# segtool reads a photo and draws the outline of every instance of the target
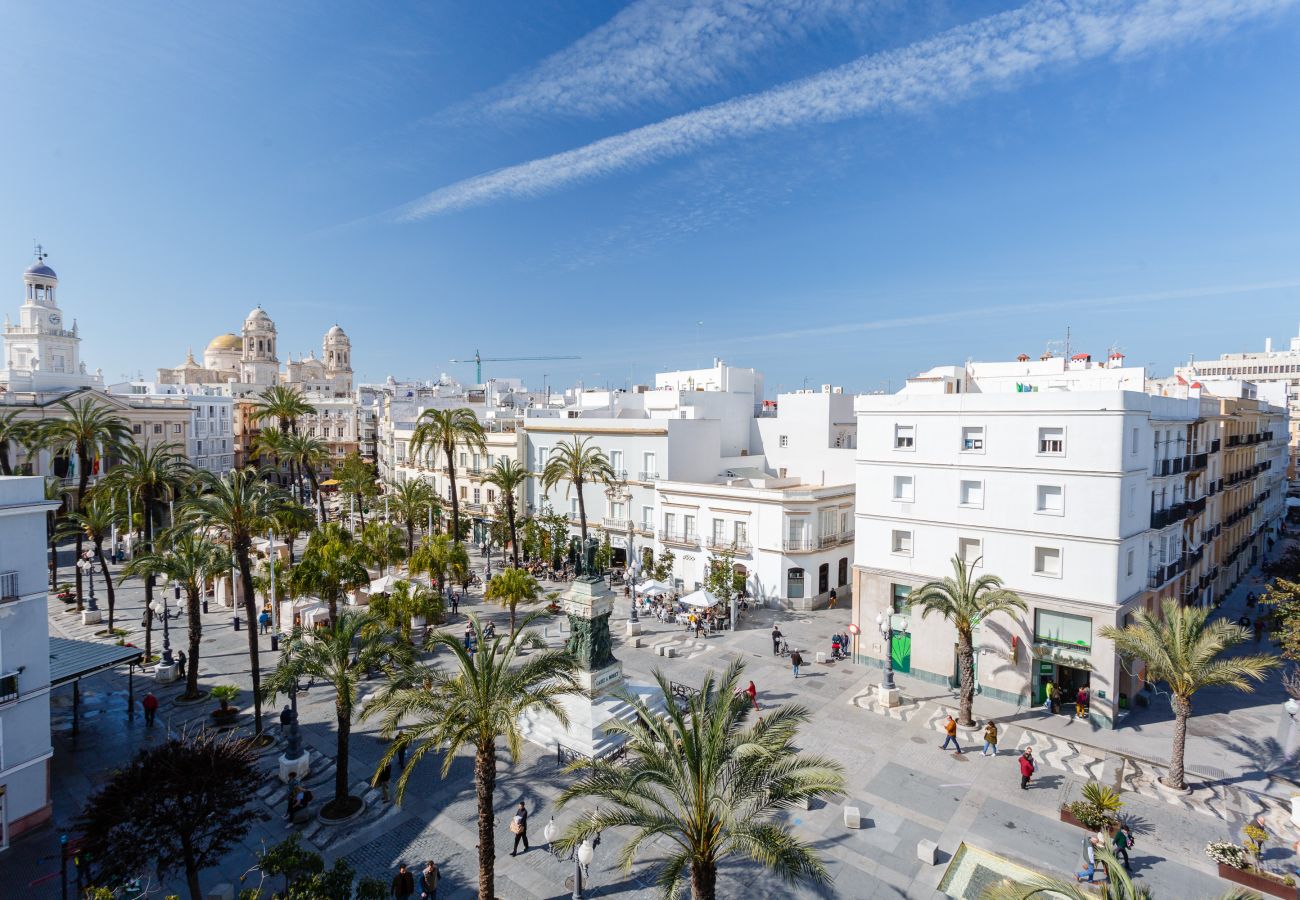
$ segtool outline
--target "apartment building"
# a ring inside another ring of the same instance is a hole
[[[6,849],[13,838],[48,821],[52,813],[49,766],[53,754],[50,737],[50,662],[46,598],[45,541],[46,511],[58,505],[45,501],[42,477],[0,477],[0,849]]]
[[[937,368],[909,381],[898,394],[857,398],[858,427],[854,621],[862,628],[858,658],[879,666],[888,651],[897,670],[940,683],[955,682],[955,632],[949,623],[912,613],[906,597],[923,583],[951,575],[951,558],[960,556],[979,573],[996,574],[1029,605],[1023,616],[1000,615],[976,627],[977,682],[981,692],[1023,705],[1041,702],[1045,683],[1091,687],[1093,720],[1112,727],[1143,687],[1142,670],[1126,668],[1098,633],[1105,624],[1123,626],[1136,608],[1156,609],[1164,598],[1208,604],[1232,584],[1281,514],[1263,464],[1282,442],[1258,423],[1276,422],[1286,412],[1251,399],[1215,397],[1188,384],[1166,396],[1117,354],[1101,363],[1079,356]],[[892,615],[898,631],[888,649],[876,626],[881,615]],[[1236,448],[1242,439],[1257,449],[1248,465]]]
[[[221,475],[231,470],[235,461],[234,400],[218,387],[200,384],[170,384],[159,382],[133,381],[111,385],[108,390],[111,394],[129,397],[134,402],[152,398],[183,398],[191,413],[184,445],[180,445],[190,462],[198,469]],[[157,435],[149,434],[151,440]]]

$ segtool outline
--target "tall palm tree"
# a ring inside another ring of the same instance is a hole
[[[436,534],[425,538],[415,549],[409,558],[408,571],[411,575],[428,574],[435,583],[440,596],[446,597],[446,584],[449,577],[454,579],[463,571],[467,571],[469,566],[468,554],[463,544],[454,542],[448,534]]]
[[[354,497],[357,511],[360,516],[360,527],[365,528],[364,502],[366,498],[377,496],[379,492],[376,473],[373,466],[361,459],[359,455],[354,453],[347,457],[334,473],[335,479],[339,482],[338,487],[339,491]]]
[[[531,475],[526,468],[509,458],[503,458],[498,460],[490,472],[485,476],[484,481],[492,485],[500,492],[506,515],[506,520],[510,535],[514,568],[520,568],[520,549],[517,531],[516,510],[517,492],[524,486]]]
[[[953,577],[927,583],[908,597],[910,607],[920,608],[922,618],[936,614],[952,623],[957,633],[960,698],[959,722],[965,726],[973,726],[974,669],[973,629],[978,624],[998,612],[1026,611],[1027,605],[1016,593],[1003,587],[1003,582],[998,576],[987,574],[975,577],[973,570],[979,563],[978,559],[970,566],[957,555],[951,561],[954,573]]]
[[[474,779],[478,805],[479,900],[495,900],[495,860],[494,803],[498,741],[504,740],[513,762],[519,759],[523,737],[519,724],[527,711],[544,711],[566,725],[568,720],[560,701],[582,692],[573,657],[564,650],[544,649],[520,661],[519,650],[524,646],[544,648],[546,644],[528,627],[539,615],[527,616],[520,631],[488,640],[476,615],[469,618],[477,649],[471,654],[454,635],[436,631],[429,643],[447,650],[453,661],[446,669],[408,665],[395,674],[366,709],[363,718],[379,713],[384,737],[394,738],[380,766],[387,765],[399,750],[414,748],[396,786],[398,800],[403,797],[411,774],[426,754],[443,752],[441,774],[445,778],[463,747],[469,745],[475,752]]]
[[[402,523],[406,532],[407,558],[414,551],[414,536],[416,527],[424,522],[436,503],[436,495],[427,481],[417,478],[402,482],[390,481],[386,482],[389,492],[390,507]]]
[[[283,481],[280,472],[281,465],[287,461],[286,449],[288,440],[292,437],[288,432],[275,429],[262,429],[253,440],[251,456],[263,466],[268,478],[283,486]]]
[[[1108,848],[1095,849],[1097,861],[1105,866],[1108,880],[1098,885],[1102,893],[1098,894],[1091,888],[1086,888],[1074,881],[1068,881],[1046,876],[1040,876],[1020,882],[1012,882],[1006,879],[998,880],[985,889],[979,900],[1086,900],[1096,900],[1099,896],[1105,900],[1154,900],[1155,895],[1147,885],[1137,882]],[[1259,894],[1249,890],[1235,889],[1219,896],[1219,900],[1259,900]]]
[[[0,475],[9,476],[14,475],[14,467],[11,463],[9,452],[11,444],[21,447],[27,446],[32,437],[34,429],[33,422],[29,420],[19,419],[19,411],[15,410],[5,414],[0,414]]]
[[[389,566],[401,561],[406,555],[402,528],[397,525],[372,520],[362,531],[360,541],[365,557],[369,564],[377,566],[381,577],[386,574]]]
[[[204,588],[209,580],[230,570],[232,560],[228,549],[212,541],[200,530],[182,527],[170,529],[161,536],[162,549],[149,551],[132,559],[122,570],[125,577],[147,577],[160,576],[180,584],[186,596],[188,624],[188,657],[187,661],[185,699],[199,698],[198,681],[202,632],[201,599]]]
[[[46,516],[47,538],[49,557],[50,587],[52,591],[57,589],[58,565],[57,546],[59,538],[59,518],[67,513],[68,494],[60,479],[55,477],[44,477],[44,500],[49,501],[58,501],[60,505],[57,509],[47,510]]]
[[[289,434],[284,441],[284,453],[293,466],[306,475],[312,491],[317,500],[319,517],[322,523],[328,520],[323,498],[319,488],[318,472],[329,462],[329,452],[325,443],[320,439],[313,436],[294,434]]]
[[[548,491],[562,481],[566,481],[577,495],[580,524],[581,545],[584,555],[587,544],[588,533],[583,486],[589,483],[608,485],[616,479],[613,469],[603,450],[592,444],[592,438],[575,438],[569,442],[561,441],[557,444],[543,468],[541,479],[543,488]],[[583,571],[587,575],[595,574]]]
[[[289,551],[289,567],[295,564],[294,542],[304,533],[310,531],[317,525],[313,512],[296,501],[290,500],[284,503],[272,517],[273,533],[284,539]]]
[[[61,533],[63,537],[71,537],[79,530],[90,543],[104,579],[108,611],[107,629],[111,635],[114,627],[115,601],[115,588],[103,549],[104,542],[111,537],[116,518],[108,497],[97,498],[98,490],[92,490],[90,504],[84,512],[72,512],[66,516]]]
[[[276,419],[279,431],[298,434],[298,421],[301,417],[315,413],[316,409],[304,399],[302,394],[295,388],[283,385],[274,385],[263,391],[258,400],[253,403],[250,414],[250,422],[259,423],[269,419]]]
[[[540,599],[541,589],[536,579],[526,571],[517,568],[507,567],[489,582],[484,593],[484,598],[499,603],[508,608],[509,612],[511,633],[515,631],[517,606],[522,603],[534,603]]]
[[[606,731],[627,737],[624,761],[596,760],[576,762],[571,768],[585,773],[561,793],[558,805],[589,797],[601,803],[594,815],[577,818],[556,843],[563,852],[608,827],[631,827],[635,833],[620,853],[620,864],[630,869],[641,844],[666,837],[673,846],[656,879],[665,896],[675,897],[688,870],[693,900],[714,900],[718,865],[730,856],[743,856],[778,873],[789,883],[827,884],[830,877],[815,850],[772,817],[803,802],[842,791],[843,767],[831,757],[800,753],[796,747],[797,731],[811,719],[808,709],[791,703],[767,712],[757,723],[751,723],[752,705],[740,686],[745,664],[737,659],[720,676],[710,671],[698,692],[685,701],[670,702],[666,716],[651,709],[640,695],[624,693],[638,714],[634,720],[611,719]],[[673,697],[668,676],[657,670],[655,676],[665,697]]]
[[[1263,654],[1220,658],[1227,650],[1249,640],[1250,630],[1222,619],[1207,622],[1209,608],[1182,605],[1172,599],[1166,599],[1159,619],[1144,609],[1135,611],[1133,623],[1124,628],[1103,625],[1099,635],[1114,642],[1116,654],[1125,659],[1139,659],[1146,665],[1145,682],[1167,682],[1175,721],[1170,767],[1163,783],[1179,791],[1186,788],[1184,763],[1187,725],[1192,713],[1192,697],[1198,691],[1206,687],[1226,686],[1247,692],[1254,690],[1250,681],[1262,681],[1268,672],[1281,663],[1275,655]]]
[[[239,469],[220,477],[208,472],[202,472],[200,478],[201,493],[182,504],[183,523],[225,531],[239,571],[245,610],[255,709],[255,730],[259,736],[262,732],[262,706],[257,631],[254,626],[257,616],[250,554],[253,539],[264,531],[286,499],[283,493],[258,477],[252,469]]]
[[[42,443],[56,453],[76,458],[78,483],[73,509],[80,514],[85,511],[85,497],[92,468],[100,458],[106,460],[117,455],[123,445],[130,446],[130,432],[127,422],[109,407],[98,403],[90,397],[84,397],[75,403],[60,399],[56,405],[64,411],[61,418],[43,420],[40,426]],[[78,611],[83,610],[81,569],[75,571],[75,585]],[[79,532],[75,540],[75,556],[79,559],[82,552],[84,535]]]
[[[369,671],[400,666],[410,660],[406,645],[388,640],[386,635],[371,628],[374,618],[369,613],[349,612],[331,622],[328,628],[308,634],[299,629],[293,631],[285,645],[279,663],[262,690],[268,700],[293,691],[300,677],[305,675],[332,684],[336,691],[336,766],[334,799],[322,809],[326,816],[340,818],[353,812],[362,801],[348,794],[349,780],[350,730],[357,702],[359,682]]]
[[[120,505],[126,506],[126,498],[129,494],[136,509],[140,509],[143,533],[142,552],[152,553],[155,518],[163,503],[176,500],[195,479],[196,471],[173,444],[143,445],[128,443],[120,449],[120,458],[103,480],[103,487],[121,498]],[[153,614],[151,608],[155,578],[145,575],[145,598],[146,658],[151,656]]]
[[[347,591],[369,583],[370,577],[364,564],[365,550],[340,523],[331,522],[319,527],[309,538],[301,559],[291,573],[293,588],[299,595],[316,595],[327,602],[332,623],[338,618],[339,602]]]
[[[446,471],[448,476],[452,517],[452,538],[458,543],[462,540],[460,527],[459,504],[456,482],[456,451],[461,445],[471,451],[487,453],[483,427],[471,409],[462,407],[447,410],[433,409],[425,410],[416,421],[409,447],[409,456],[417,458],[426,447],[433,450],[435,454],[440,451],[446,460]]]

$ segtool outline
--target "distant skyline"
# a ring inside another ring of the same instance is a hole
[[[282,360],[313,350],[336,321],[350,334],[358,380],[473,378],[472,356],[580,355],[580,361],[484,364],[485,377],[522,376],[532,387],[645,383],[658,370],[706,366],[714,356],[765,372],[768,393],[831,382],[852,391],[878,391],[930,366],[1038,354],[1070,332],[1074,350],[1101,356],[1113,345],[1160,375],[1187,361],[1282,345],[1300,330],[1300,125],[1293,94],[1300,77],[1300,0],[1041,0],[1029,3],[878,0],[641,0],[603,5],[562,0],[465,4],[41,4],[25,0],[0,6],[0,111],[10,139],[0,144],[0,307],[15,318],[34,240],[45,244],[61,282],[60,304],[81,326],[84,360],[111,380],[176,365],[261,304],[278,324]]]

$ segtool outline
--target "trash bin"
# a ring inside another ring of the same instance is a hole
[[[235,631],[240,631],[240,618],[238,614],[234,614],[232,621],[233,627]]]
[[[271,651],[279,651],[280,636],[278,633],[272,633],[271,638]]]

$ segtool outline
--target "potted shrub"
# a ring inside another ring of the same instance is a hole
[[[1206,854],[1218,864],[1218,873],[1220,877],[1259,892],[1285,898],[1295,898],[1295,877],[1266,871],[1251,863],[1247,848],[1232,842],[1216,841],[1206,845]]]
[[[1117,791],[1094,782],[1090,782],[1082,788],[1082,799],[1071,802],[1061,807],[1060,816],[1062,821],[1079,826],[1093,832],[1113,833],[1119,824],[1117,814],[1123,804]]]
[[[211,716],[217,725],[230,725],[238,715],[239,710],[235,707],[230,706],[230,702],[239,694],[239,688],[234,685],[227,684],[213,687],[210,691],[210,695],[220,703],[220,707],[212,712]]]
[[[552,614],[556,614],[561,611],[561,607],[558,601],[560,596],[560,592],[551,592],[546,595],[547,602],[546,611]]]
[[[75,602],[76,596],[72,584],[61,584],[58,588],[56,596],[61,601],[65,603],[70,603]]]

